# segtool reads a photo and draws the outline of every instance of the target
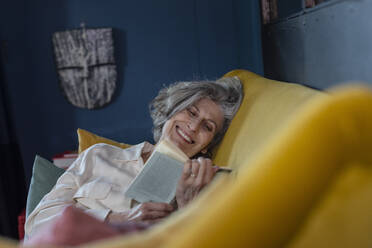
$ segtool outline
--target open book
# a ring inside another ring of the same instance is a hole
[[[140,202],[163,202],[170,203],[175,196],[177,184],[182,174],[184,164],[189,158],[176,146],[168,140],[164,139],[157,144],[152,154],[145,164],[143,169],[132,182],[125,193],[126,196]]]

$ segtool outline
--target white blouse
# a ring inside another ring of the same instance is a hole
[[[97,144],[85,150],[57,181],[53,189],[47,194],[42,199],[26,220],[25,227],[25,239],[29,238],[41,227],[58,217],[66,206],[72,205],[103,221],[111,211],[118,212],[123,212],[131,209],[131,199],[127,198],[124,194],[128,186],[136,176],[142,169],[144,164],[141,155],[152,151],[153,145],[147,142],[144,142],[126,149],[122,149],[117,147],[105,144]]]

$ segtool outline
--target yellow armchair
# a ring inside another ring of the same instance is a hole
[[[244,84],[245,94],[244,100],[223,141],[216,151],[214,160],[216,164],[229,166],[235,170],[232,175],[221,175],[191,204],[153,228],[144,232],[97,242],[85,246],[103,248],[126,247],[251,247],[372,247],[372,239],[369,235],[372,231],[372,92],[364,86],[351,86],[324,93],[298,85],[270,80],[244,70],[235,70],[224,76],[238,76]]]
[[[98,243],[92,247],[186,247],[370,247],[372,243],[369,234],[372,230],[372,197],[372,170],[372,92],[366,88],[357,86],[336,90],[327,94],[298,85],[272,81],[246,71],[239,70],[228,73],[227,76],[238,76],[243,81],[245,90],[245,99],[225,138],[216,153],[215,162],[220,165],[228,165],[235,169],[235,176],[221,176],[192,204],[149,231]]]

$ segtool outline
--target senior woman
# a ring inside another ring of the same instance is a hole
[[[150,202],[139,204],[126,197],[124,193],[131,182],[142,169],[155,147],[148,142],[144,142],[126,149],[119,148],[105,144],[97,144],[84,151],[78,158],[58,180],[55,186],[40,202],[27,219],[25,226],[26,239],[32,237],[39,229],[60,216],[66,206],[72,205],[82,211],[102,221],[113,223],[129,221],[150,222],[156,222],[167,216],[175,210],[175,206],[166,203]],[[177,83],[161,90],[158,95],[150,104],[150,111],[154,126],[153,130],[155,143],[163,139],[168,139],[184,152],[191,159],[184,164],[184,169],[176,190],[175,202],[177,207],[181,208],[188,204],[214,177],[216,169],[208,157],[211,151],[219,142],[222,138],[239,107],[243,96],[242,88],[238,78],[225,78],[217,81],[185,82]]]

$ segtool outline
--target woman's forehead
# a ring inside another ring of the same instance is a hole
[[[217,106],[219,109],[219,105],[215,102],[209,98],[207,97],[205,97],[200,99],[195,102],[194,103],[193,105],[201,108],[205,108],[206,106],[206,108],[211,107],[215,109]]]
[[[216,122],[219,127],[221,126],[224,118],[224,115],[221,106],[209,98],[202,98],[196,102],[191,106],[193,106],[202,114],[203,114],[206,119],[210,119]]]

